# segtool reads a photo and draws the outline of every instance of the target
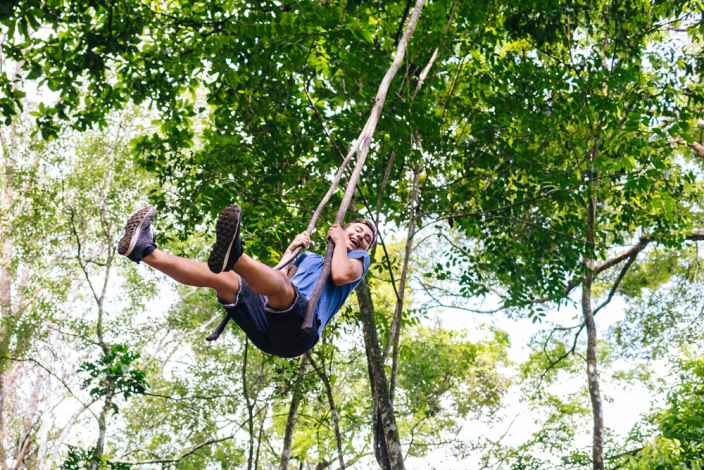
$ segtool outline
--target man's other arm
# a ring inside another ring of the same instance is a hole
[[[331,277],[334,285],[341,286],[358,280],[363,275],[363,262],[359,259],[355,259],[347,257],[347,235],[340,225],[336,224],[330,227],[329,235],[334,243],[334,249],[331,264]]]

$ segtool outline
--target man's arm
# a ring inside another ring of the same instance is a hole
[[[295,238],[289,245],[282,255],[280,260],[275,269],[283,269],[279,267],[288,265],[284,271],[289,278],[295,274],[297,268],[292,264],[290,264],[296,251],[300,247],[307,248],[310,243],[310,236],[307,232],[303,232],[298,235]]]
[[[282,256],[282,259],[284,259],[291,255],[297,248],[301,246],[307,248],[310,244],[310,235],[306,232],[302,232],[296,236],[292,242],[291,242]]]
[[[347,257],[347,234],[337,223],[331,227],[328,235],[333,240],[334,248],[331,264],[331,277],[334,285],[341,286],[355,281],[361,277],[363,273],[363,264],[361,260]]]

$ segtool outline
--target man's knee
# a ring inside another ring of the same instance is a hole
[[[282,271],[277,271],[280,281],[280,287],[277,294],[269,296],[268,305],[272,308],[277,310],[286,309],[292,304],[295,299],[295,290],[292,284],[286,275]]]
[[[283,295],[291,299],[292,302],[295,295],[295,290],[290,280],[283,271],[277,271],[281,280],[282,286],[282,291]]]
[[[230,270],[229,272],[224,272],[217,275],[219,281],[218,285],[215,289],[218,298],[229,304],[236,303],[241,287],[241,280],[240,276]]]

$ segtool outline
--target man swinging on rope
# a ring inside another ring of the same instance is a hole
[[[197,287],[208,287],[214,289],[218,300],[254,344],[264,352],[283,357],[295,357],[311,349],[320,337],[325,327],[366,273],[370,263],[369,248],[377,237],[374,227],[369,221],[361,220],[341,226],[336,224],[330,227],[328,235],[334,244],[330,278],[326,281],[316,311],[317,334],[307,335],[301,329],[310,296],[323,268],[323,256],[305,251],[297,260],[298,269],[290,280],[282,271],[274,270],[243,253],[243,244],[240,238],[240,208],[234,204],[222,210],[216,226],[216,240],[206,263],[179,257],[157,249],[151,224],[156,212],[154,207],[146,207],[132,214],[127,222],[124,234],[118,244],[118,252],[137,263],[142,261],[180,283]],[[307,247],[311,240],[305,231],[292,241],[282,258],[287,258],[300,246]]]

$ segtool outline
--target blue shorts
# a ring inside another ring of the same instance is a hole
[[[255,346],[264,352],[277,356],[288,358],[299,356],[311,349],[317,343],[318,335],[309,336],[300,329],[308,306],[308,299],[293,285],[296,297],[291,306],[284,310],[275,310],[267,306],[267,298],[253,291],[248,285],[245,280],[240,277],[240,289],[234,304],[226,304],[219,298],[225,309],[231,317],[245,333]]]

